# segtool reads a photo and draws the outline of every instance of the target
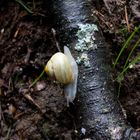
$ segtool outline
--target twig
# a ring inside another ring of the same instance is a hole
[[[96,10],[97,11],[94,11],[96,15],[99,19],[99,21],[100,19],[102,23],[103,21],[103,25],[104,24],[109,28],[110,28],[109,24],[107,24],[109,23],[104,20],[105,18],[103,14]]]
[[[45,71],[44,69],[41,74],[37,77],[29,87],[27,91],[21,94],[28,100],[30,101],[28,102],[30,102],[37,107],[42,114],[43,114],[43,113],[40,107],[28,93],[29,92],[31,87],[35,85],[38,80],[42,77]]]
[[[109,1],[103,0],[106,7],[109,13],[110,15],[111,13],[110,8],[108,2]]]
[[[40,107],[34,100],[28,93],[24,93],[26,94],[23,94],[26,99],[27,99],[38,108],[41,113],[42,111]]]
[[[16,38],[19,32],[19,29],[21,28],[18,28],[15,33],[14,36],[14,38]]]
[[[140,128],[138,128],[135,130],[140,132]]]
[[[24,60],[25,64],[27,64],[30,58],[30,57],[32,50],[29,48],[27,48],[27,53]]]
[[[128,20],[128,16],[127,7],[125,5],[125,18],[127,26],[128,32],[130,32],[130,25]]]
[[[61,52],[59,44],[57,40],[56,39],[56,32],[54,28],[52,28],[53,37],[57,48],[59,52]]]
[[[11,127],[12,126],[10,126],[7,133],[5,140],[9,140],[10,139]]]

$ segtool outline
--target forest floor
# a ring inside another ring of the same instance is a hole
[[[47,3],[44,0],[36,2],[30,1],[24,3],[32,10],[27,12],[20,4],[15,1],[11,2],[7,0],[1,0],[0,5],[0,118],[1,122],[0,135],[0,140],[11,139],[15,140],[20,139],[37,139],[35,140],[46,139],[74,140],[78,139],[78,134],[74,120],[74,115],[71,108],[67,108],[65,99],[63,95],[63,87],[45,75],[36,83],[36,85],[29,89],[29,85],[39,76],[48,60],[57,50],[51,28],[49,13],[48,9],[46,7]],[[139,11],[133,9],[137,9],[136,0],[130,3],[130,2],[124,0],[120,1],[107,0],[104,2],[97,2],[92,4],[97,8],[93,12],[97,17],[101,28],[105,37],[106,41],[110,44],[113,56],[112,62],[117,55],[124,42],[130,34],[139,23]],[[128,71],[122,83],[120,95],[119,99],[127,115],[127,119],[135,129],[140,128],[140,64],[138,63],[129,70]],[[136,35],[122,57],[116,69],[116,76],[121,69],[125,60],[131,49],[132,44],[136,42],[138,35]],[[133,57],[139,52],[137,48]]]
[[[117,0],[119,1],[113,0],[104,0],[104,3],[96,3],[95,8],[96,6],[96,11],[93,11],[97,17],[99,21],[99,24],[102,29],[104,37],[105,37],[107,42],[111,45],[112,55],[114,56],[113,63],[116,58],[124,44],[133,31],[134,31],[135,27],[138,27],[140,22],[140,11],[138,7],[140,6],[140,2],[136,0]],[[121,87],[119,95],[119,99],[122,105],[122,106],[125,110],[127,115],[127,119],[131,124],[133,127],[139,130],[140,126],[140,63],[136,63],[134,66],[127,71],[124,78],[121,83]],[[139,38],[140,33],[138,31],[131,40],[124,52],[120,58],[119,62],[115,69],[116,73],[116,77],[121,72],[125,62],[130,52]],[[139,51],[139,47],[140,45],[139,44],[129,61],[130,62],[138,55]],[[118,83],[117,88],[118,92],[119,91],[118,87],[119,85]]]

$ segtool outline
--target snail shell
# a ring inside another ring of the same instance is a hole
[[[50,58],[50,59],[45,67],[45,70],[46,72],[49,76],[54,78],[59,82],[63,84],[68,84],[72,82],[74,80],[74,76],[71,65],[67,56],[64,54],[60,52],[56,53]]]
[[[71,54],[71,53],[68,47],[65,46],[64,49],[64,54],[60,52],[57,53],[52,56],[45,67],[45,70],[46,72],[49,76],[54,78],[61,83],[64,84],[64,89],[65,97],[67,101],[67,106],[69,106],[69,103],[74,101],[73,100],[75,99],[77,90],[77,84],[78,72],[78,68],[77,64],[75,60]]]

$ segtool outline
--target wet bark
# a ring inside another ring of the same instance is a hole
[[[79,67],[78,90],[77,97],[75,105],[77,109],[76,111],[77,121],[76,119],[78,129],[80,133],[80,138],[86,138],[102,140],[111,139],[117,140],[124,139],[122,140],[133,139],[140,139],[140,134],[134,130],[126,120],[123,113],[121,106],[117,99],[115,95],[116,95],[115,89],[112,81],[111,70],[110,53],[108,48],[108,44],[105,41],[100,30],[94,33],[95,41],[97,45],[97,49],[89,49],[85,51],[87,53],[90,66],[86,67],[81,64]],[[61,46],[66,45],[71,47],[71,50],[75,58],[79,56],[81,52],[77,52],[74,48],[78,42],[78,38],[76,34],[78,30],[78,23],[85,24],[92,24],[96,22],[96,18],[92,14],[92,2],[87,0],[52,0],[53,9],[52,13],[55,18],[53,27],[59,32],[59,37],[61,44]]]

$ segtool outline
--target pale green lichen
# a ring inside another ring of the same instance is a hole
[[[86,67],[90,67],[90,64],[88,56],[86,53],[82,53],[80,57],[77,57],[77,61],[76,59],[77,64],[82,64]]]
[[[86,67],[90,67],[90,63],[87,53],[88,50],[93,49],[97,49],[97,43],[96,45],[95,40],[96,40],[94,36],[95,31],[98,31],[97,25],[93,24],[78,24],[79,29],[78,30],[78,31],[76,35],[78,38],[75,48],[75,51],[76,49],[79,53],[81,52],[80,56],[78,56],[76,62],[81,65],[82,64]]]
[[[78,41],[75,47],[75,51],[76,50],[81,52],[86,51],[92,48],[93,49],[97,49],[97,44],[95,44],[95,40],[94,33],[96,31],[98,31],[98,29],[96,25],[94,24],[78,24],[79,29],[76,35],[78,37]]]

